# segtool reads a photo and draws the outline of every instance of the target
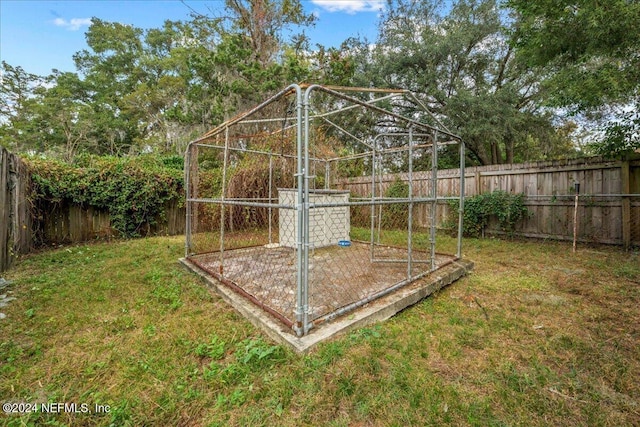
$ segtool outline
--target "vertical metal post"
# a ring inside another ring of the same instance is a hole
[[[432,154],[432,166],[431,189],[431,196],[433,200],[431,204],[430,227],[431,270],[436,270],[436,242],[437,198],[438,193],[437,189],[438,167],[438,132],[434,131],[433,139],[431,148]]]
[[[408,154],[409,152],[408,173],[408,195],[409,199],[408,212],[408,232],[407,243],[408,247],[407,268],[407,279],[411,279],[412,275],[412,233],[413,211],[413,127],[409,127],[409,147]]]
[[[575,193],[574,213],[573,218],[573,252],[576,252],[577,241],[578,225],[578,209],[579,201],[580,183],[576,181],[574,185]]]
[[[224,240],[225,218],[225,204],[224,204],[226,192],[226,177],[228,164],[229,144],[229,129],[228,125],[225,129],[225,143],[223,163],[222,188],[221,197],[220,231],[219,241],[220,243],[219,259],[220,265],[220,275],[224,278]]]
[[[460,186],[459,191],[460,197],[459,201],[458,224],[458,231],[457,250],[456,257],[461,259],[462,255],[462,246],[463,224],[464,205],[465,193],[465,149],[464,142],[460,139]]]
[[[383,192],[383,174],[384,170],[382,158],[382,154],[378,154],[379,171],[378,176],[379,178],[378,182],[379,188],[379,197],[383,197],[384,193]],[[381,240],[381,230],[382,216],[383,204],[378,204],[378,214],[377,218],[378,222],[377,233],[377,243],[380,244]]]
[[[191,229],[192,223],[192,212],[190,198],[191,200],[191,179],[190,175],[191,163],[191,149],[192,145],[188,143],[185,155],[185,160],[184,162],[185,166],[184,170],[185,194],[186,202],[185,207],[186,211],[185,236],[185,258],[190,255],[192,243],[192,233]]]
[[[297,134],[296,138],[297,142],[297,169],[296,173],[297,181],[297,201],[296,205],[297,221],[297,227],[293,227],[296,232],[297,258],[297,293],[295,314],[296,318],[294,329],[298,336],[304,335],[304,297],[303,292],[305,285],[305,279],[303,269],[303,250],[304,246],[303,235],[304,211],[303,213],[304,193],[304,183],[302,129],[302,107],[301,90],[299,86],[296,86],[296,106],[297,122],[296,126]]]
[[[304,194],[303,207],[303,279],[304,283],[303,290],[303,304],[304,316],[303,327],[304,335],[310,330],[309,317],[309,248],[310,244],[309,237],[309,182],[311,178],[309,174],[309,143],[310,125],[309,110],[310,94],[314,87],[313,85],[306,89],[303,102],[304,114],[304,131],[303,135],[304,143],[304,150],[303,155],[304,163],[303,172],[304,176],[303,183]]]
[[[268,201],[269,205],[268,212],[268,234],[269,232],[268,241],[270,245],[272,242],[272,205],[273,203],[272,198],[273,166],[273,157],[270,153],[269,158],[269,183],[268,196],[269,200]]]
[[[374,139],[372,153],[372,164],[371,187],[371,204],[370,209],[371,213],[370,236],[370,259],[373,263],[374,255],[374,244],[375,222],[375,210],[376,208],[374,203],[375,199],[375,185],[376,155],[376,151],[377,137]]]
[[[326,190],[330,189],[330,161],[325,161],[325,183],[324,187]]]

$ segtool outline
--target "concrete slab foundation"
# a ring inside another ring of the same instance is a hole
[[[268,336],[277,342],[289,346],[297,352],[306,352],[319,343],[337,335],[346,333],[354,329],[385,320],[404,309],[416,303],[457,280],[473,269],[473,263],[466,260],[459,260],[451,262],[420,279],[331,321],[323,322],[317,325],[306,335],[302,337],[297,337],[292,330],[277,319],[258,307],[236,292],[213,277],[209,272],[187,259],[182,258],[180,262],[201,277],[209,287],[217,293],[257,327],[261,328]]]

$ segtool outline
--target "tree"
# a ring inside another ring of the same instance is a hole
[[[29,73],[19,66],[13,66],[2,60],[0,95],[0,144],[12,150],[21,150],[28,147],[37,146],[37,126],[32,107],[39,102],[37,90],[45,81],[42,77]]]
[[[289,41],[285,40],[284,33],[295,27],[305,27],[313,24],[315,17],[305,14],[299,0],[225,0],[226,11],[230,15],[223,17],[196,16],[193,23],[203,47],[193,59],[198,77],[211,88],[216,90],[222,100],[222,107],[226,118],[238,111],[254,105],[291,82],[308,76],[309,72],[302,48],[306,46],[306,39],[303,34],[295,34],[290,37]]]
[[[316,64],[316,78],[321,82],[328,85],[347,86],[351,85],[355,76],[356,70],[356,59],[353,52],[360,48],[358,41],[352,39],[344,41],[339,48],[332,47],[326,48],[323,46],[319,45],[317,50],[314,54],[314,60]]]
[[[596,152],[606,155],[617,155],[640,148],[640,124],[637,118],[640,98],[640,3],[636,0],[611,0],[605,1],[583,0],[508,0],[507,5],[518,12],[521,23],[514,35],[514,44],[520,58],[530,66],[543,68],[547,72],[543,84],[547,89],[546,102],[550,105],[568,108],[572,113],[602,113],[606,122],[603,127],[605,138],[601,144],[595,144]]]
[[[623,112],[619,120],[609,122],[603,126],[605,135],[602,141],[592,143],[590,148],[598,155],[614,157],[623,157],[635,151],[640,151],[640,98],[636,98],[636,104],[629,110]]]
[[[58,153],[64,160],[71,161],[78,152],[90,152],[95,151],[95,147],[98,141],[92,136],[94,119],[93,112],[87,92],[86,85],[77,74],[68,72],[61,72],[54,70],[53,74],[47,78],[49,84],[39,90],[41,97],[40,102],[33,108],[46,131],[39,137],[48,142],[48,151]]]
[[[89,50],[82,50],[74,55],[74,61],[79,71],[85,76],[84,81],[86,85],[94,115],[93,120],[94,131],[93,135],[98,142],[99,154],[123,154],[130,150],[139,134],[139,128],[135,115],[128,111],[125,104],[125,97],[136,89],[140,83],[148,78],[141,66],[143,51],[142,30],[133,26],[107,22],[93,17],[90,26],[85,36]]]
[[[151,149],[164,152],[182,153],[186,142],[239,111],[253,105],[292,81],[300,81],[311,75],[311,62],[308,58],[306,37],[302,34],[284,37],[289,30],[312,24],[314,16],[305,14],[299,0],[226,0],[226,11],[230,16],[214,17],[198,15],[188,22],[166,21],[162,27],[147,30],[94,18],[85,35],[88,48],[74,54],[74,61],[80,74],[55,72],[45,79],[27,73],[20,68],[4,64],[0,132],[3,144],[20,144],[27,149],[53,153],[70,160],[79,151],[115,155],[133,154]]]
[[[305,14],[298,0],[226,0],[226,12],[231,15],[222,17],[197,15],[189,22],[166,21],[161,28],[144,31],[134,27],[93,19],[87,34],[89,49],[75,54],[76,65],[86,76],[85,80],[92,88],[93,105],[99,122],[100,134],[113,136],[101,144],[109,152],[138,151],[150,146],[166,151],[182,151],[188,139],[231,116],[238,110],[249,107],[286,84],[286,80],[304,75],[306,70],[299,51],[289,49],[283,38],[283,32],[293,25],[309,25],[314,17]]]
[[[540,94],[539,74],[530,70],[517,58],[509,41],[510,30],[518,23],[499,9],[496,0],[460,0],[452,2],[450,10],[446,10],[444,3],[436,0],[426,1],[402,0],[390,3],[381,24],[379,37],[375,49],[361,49],[361,63],[365,72],[359,74],[367,79],[361,85],[370,85],[409,88],[453,131],[461,135],[472,155],[472,159],[481,164],[512,162],[517,159],[530,160],[521,144],[527,140],[542,140],[556,133],[549,118],[534,102]],[[417,106],[408,106],[412,111]]]
[[[276,56],[280,53],[284,42],[282,35],[284,30],[292,26],[306,26],[314,24],[315,16],[304,13],[301,3],[297,0],[225,0],[226,9],[232,13],[231,28],[237,32],[244,35],[249,43],[253,57],[262,67],[266,67],[277,60]]]
[[[605,1],[583,0],[508,0],[507,5],[518,12],[520,23],[514,34],[514,44],[522,60],[530,66],[548,66],[551,72],[544,83],[554,90],[549,92],[549,99],[554,105],[582,110],[593,108],[609,103],[625,102],[637,95],[640,83],[640,2],[633,0],[611,0]]]

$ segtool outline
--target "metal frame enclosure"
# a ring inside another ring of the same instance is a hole
[[[282,322],[298,336],[306,335],[316,326],[399,289],[462,257],[462,215],[464,207],[465,146],[460,137],[447,130],[413,93],[405,90],[360,88],[292,84],[255,107],[228,120],[188,144],[185,154],[186,221],[185,257]],[[449,200],[458,200],[456,254],[446,255],[435,250],[439,206]],[[437,183],[438,152],[443,150],[459,155],[460,174],[459,185],[452,194],[440,194]],[[312,237],[322,231],[316,224],[320,221],[326,227],[338,227],[327,217],[344,221],[344,212],[348,214],[350,235],[322,248]],[[341,187],[348,178],[368,176],[364,194],[351,194],[346,201],[328,197],[345,191]],[[399,171],[403,173],[402,195],[389,195],[388,175]],[[286,228],[275,221],[276,216],[287,210],[286,218],[295,218],[295,226]],[[295,203],[277,196],[279,185],[295,191]],[[287,237],[296,247],[284,247],[276,236],[276,230],[296,234]],[[393,244],[386,238],[392,234],[406,240],[404,245]],[[408,117],[401,113],[409,106],[422,112]],[[351,284],[358,282],[356,291],[346,291]],[[377,288],[370,288],[371,283],[383,283]],[[417,168],[422,178],[416,179]],[[343,299],[341,294],[352,292]]]

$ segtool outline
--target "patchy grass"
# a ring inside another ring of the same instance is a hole
[[[176,262],[184,247],[182,238],[153,238],[64,248],[30,256],[5,275],[17,299],[3,309],[8,318],[0,321],[0,398],[2,402],[58,402],[109,406],[109,413],[79,413],[0,415],[0,423],[7,425],[182,425],[186,426],[249,425],[397,426],[402,425],[640,425],[640,255],[608,247],[581,248],[575,255],[567,243],[487,240],[465,240],[464,254],[476,263],[474,273],[387,321],[323,344],[304,357],[272,343]],[[439,238],[439,247],[455,246],[451,239]]]

